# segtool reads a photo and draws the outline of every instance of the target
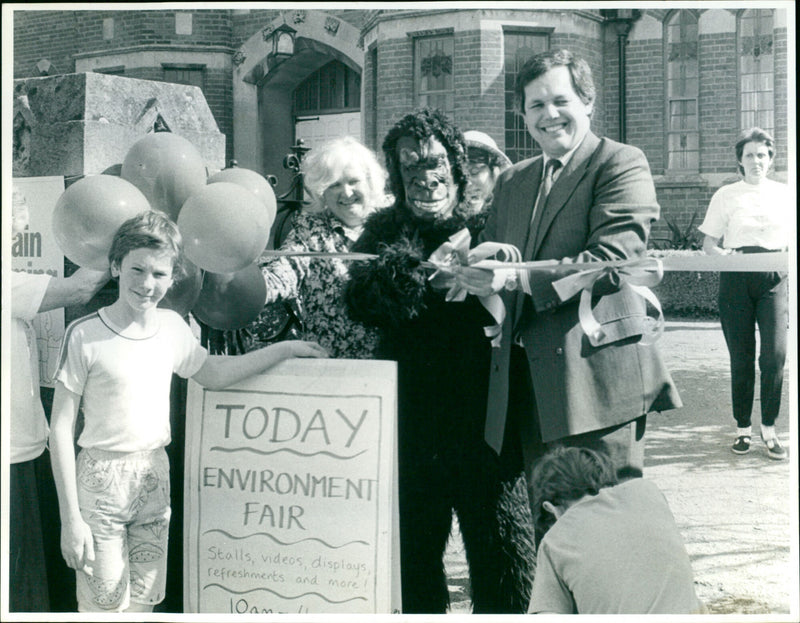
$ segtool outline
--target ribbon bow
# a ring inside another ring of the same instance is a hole
[[[496,257],[504,261],[520,261],[521,255],[518,249],[512,245],[500,243],[482,243],[479,252],[476,248],[470,251],[471,236],[468,229],[464,228],[452,235],[432,253],[426,264],[436,269],[429,279],[433,288],[448,289],[444,299],[449,302],[466,300],[467,291],[458,284],[453,273],[453,266],[469,266],[491,257]],[[494,319],[496,324],[484,327],[484,332],[491,341],[493,347],[499,347],[502,335],[502,326],[506,312],[503,302],[498,294],[477,298]]]
[[[604,262],[601,266],[580,271],[551,283],[563,303],[580,292],[579,319],[582,329],[595,347],[607,336],[601,325],[593,315],[591,303],[593,286],[598,280],[607,276],[615,285],[619,285],[621,289],[627,288],[638,294],[650,302],[657,312],[657,318],[651,318],[650,328],[644,333],[640,344],[645,345],[654,343],[662,334],[664,327],[664,318],[660,303],[650,287],[657,285],[663,277],[663,267],[661,261],[655,258],[645,258],[611,262]]]

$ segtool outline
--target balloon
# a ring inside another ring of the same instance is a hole
[[[218,172],[208,178],[208,183],[225,182],[233,183],[243,187],[250,191],[258,198],[264,202],[270,214],[270,221],[273,222],[277,211],[277,203],[274,191],[272,185],[261,175],[254,171],[248,169],[236,167],[232,167]]]
[[[202,157],[196,148],[186,139],[168,132],[158,132],[149,134],[135,143],[127,153],[122,164],[121,177],[134,184],[147,198],[153,208],[164,212],[175,221],[185,200],[206,184],[206,168]]]
[[[108,255],[114,235],[118,229],[126,220],[151,209],[147,199],[133,184],[121,178],[108,175],[95,175],[82,178],[67,188],[58,199],[52,215],[52,227],[55,239],[65,256],[75,264],[97,270],[105,270],[109,268]]]
[[[202,285],[202,273],[199,268],[187,260],[184,260],[185,275],[175,281],[165,296],[160,302],[158,306],[164,308],[171,309],[182,316],[186,316],[196,303],[198,299]]]
[[[248,190],[229,182],[217,182],[204,187],[185,202],[179,214],[177,223],[184,240],[184,248],[187,258],[201,268],[216,273],[233,273],[243,269],[257,259],[266,246],[272,222],[268,211],[263,202]]]
[[[204,280],[200,295],[192,310],[197,319],[212,328],[222,330],[229,330],[241,328],[257,318],[266,303],[266,285],[258,264],[251,264],[245,268],[235,273],[232,280],[221,288],[213,285],[208,278]]]

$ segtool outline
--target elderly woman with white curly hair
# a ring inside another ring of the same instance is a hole
[[[341,302],[340,290],[347,280],[349,261],[335,257],[324,258],[295,255],[276,256],[264,255],[259,261],[267,288],[265,307],[258,319],[236,332],[235,349],[245,352],[259,348],[272,341],[296,337],[315,341],[327,349],[332,358],[371,358],[377,343],[376,331],[350,319]],[[304,184],[311,198],[310,206],[295,214],[290,232],[280,247],[282,251],[299,253],[312,252],[346,253],[360,234],[366,218],[389,201],[385,193],[386,173],[373,152],[352,137],[342,137],[310,152],[302,164]],[[291,335],[274,335],[274,304],[280,301],[288,303],[300,326]]]

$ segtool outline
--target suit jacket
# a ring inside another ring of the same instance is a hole
[[[517,335],[522,339],[530,368],[543,441],[547,442],[628,422],[650,411],[680,407],[682,402],[655,346],[639,344],[646,317],[646,306],[641,297],[606,280],[595,284],[592,312],[605,331],[604,339],[592,343],[582,330],[578,317],[578,297],[562,303],[551,284],[566,273],[540,270],[529,272],[532,295],[517,291],[503,294],[507,311],[501,347],[493,349],[485,440],[499,453],[502,445],[508,399],[510,347]],[[503,173],[495,186],[493,204],[480,241],[503,241],[524,250],[529,230],[534,237],[532,248],[524,260],[556,259],[563,263],[634,258],[644,255],[651,224],[659,217],[659,207],[647,160],[641,150],[588,133],[553,185],[545,203],[529,225],[542,174],[542,157],[522,161]]]

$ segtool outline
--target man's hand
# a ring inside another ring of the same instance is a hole
[[[503,269],[494,271],[489,269],[477,268],[466,266],[453,267],[457,284],[471,294],[481,297],[489,296],[498,292],[503,289],[508,278],[508,271],[513,271],[513,269]]]

